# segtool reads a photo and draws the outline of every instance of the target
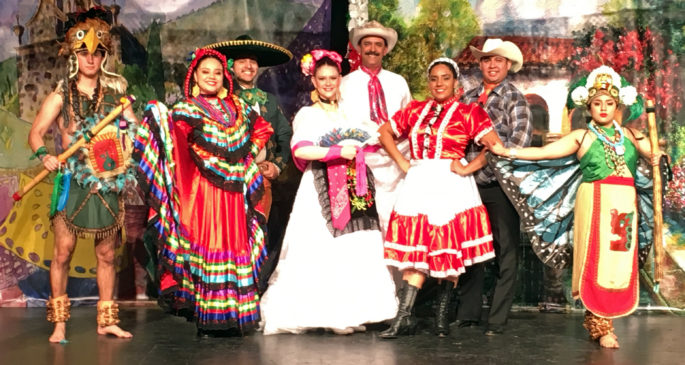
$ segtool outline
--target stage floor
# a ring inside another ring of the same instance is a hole
[[[194,324],[167,314],[155,307],[125,307],[121,309],[122,326],[134,334],[132,341],[99,336],[95,332],[95,308],[91,307],[72,308],[72,317],[68,324],[68,345],[49,344],[47,340],[52,326],[46,321],[44,308],[0,308],[0,364],[32,365],[37,364],[161,364],[347,364],[360,365],[383,364],[527,364],[609,364],[634,365],[655,364],[685,364],[685,318],[676,315],[639,313],[614,322],[621,345],[619,350],[600,349],[596,343],[588,341],[586,331],[581,327],[582,313],[554,314],[531,312],[513,312],[505,334],[491,337],[484,336],[482,327],[459,329],[453,324],[451,336],[442,340],[432,334],[429,321],[424,322],[418,334],[393,340],[380,340],[376,329],[343,337],[322,331],[298,335],[263,336],[260,332],[241,338],[197,338]]]

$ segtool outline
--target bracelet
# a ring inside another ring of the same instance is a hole
[[[30,158],[28,159],[33,160],[37,158],[42,161],[42,157],[46,155],[48,155],[48,151],[46,147],[44,145],[40,147],[30,156]]]
[[[509,151],[509,158],[513,159],[517,157],[518,150],[515,148],[511,148]]]

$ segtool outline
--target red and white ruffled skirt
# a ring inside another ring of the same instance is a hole
[[[391,215],[384,246],[385,261],[387,265],[396,267],[401,270],[413,268],[436,278],[454,278],[465,272],[465,267],[494,258],[491,228],[486,209],[482,203],[475,181],[472,176],[463,177],[450,171],[450,159],[438,159],[436,160],[412,160],[403,185]]]

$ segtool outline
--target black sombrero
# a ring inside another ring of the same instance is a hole
[[[204,46],[202,48],[214,49],[223,54],[228,58],[232,59],[247,58],[245,57],[255,58],[260,66],[274,66],[288,62],[292,57],[292,53],[283,47],[270,43],[253,39],[248,35],[242,35],[233,40],[219,42]]]

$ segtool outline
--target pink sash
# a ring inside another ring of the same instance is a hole
[[[329,147],[329,152],[321,161],[327,163],[328,188],[328,192],[331,208],[332,223],[334,228],[340,230],[344,229],[351,217],[349,197],[347,182],[347,168],[348,160],[341,157],[340,152],[343,146],[337,145]],[[356,183],[355,193],[359,196],[363,196],[367,194],[368,188],[365,157],[365,153],[378,151],[379,146],[368,146],[358,149],[355,157]],[[296,158],[294,153],[297,148],[314,145],[312,142],[303,141],[296,144],[293,148],[293,159],[297,167],[303,171],[309,161]]]

